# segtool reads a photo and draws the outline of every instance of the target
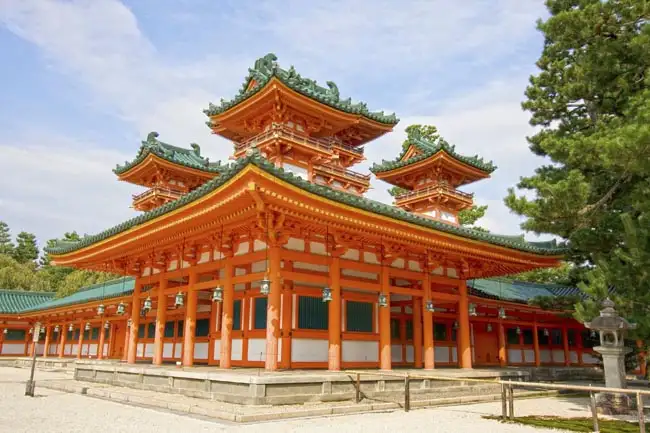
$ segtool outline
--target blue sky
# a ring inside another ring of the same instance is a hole
[[[116,164],[132,158],[148,131],[159,131],[161,140],[183,146],[196,141],[211,160],[227,159],[232,149],[228,142],[210,134],[201,111],[211,101],[233,97],[256,58],[273,51],[284,68],[293,64],[300,73],[321,82],[336,81],[342,96],[365,101],[371,109],[395,111],[402,120],[394,132],[366,146],[367,161],[355,169],[365,171],[371,162],[394,158],[404,137],[403,129],[411,123],[435,123],[442,135],[462,153],[492,159],[499,168],[491,178],[468,186],[479,204],[489,204],[489,212],[480,224],[498,233],[518,234],[520,220],[501,203],[507,189],[545,161],[529,153],[525,137],[533,131],[520,107],[529,74],[534,73],[543,42],[534,22],[546,13],[541,0],[489,0],[439,1],[373,0],[283,1],[261,0],[142,0],[129,2],[113,0],[0,0],[0,52],[3,58],[0,79],[0,218],[9,224],[14,234],[23,230],[35,233],[41,244],[68,231],[95,233],[136,215],[130,207],[131,194],[139,192],[139,187],[118,182],[111,170]],[[386,185],[376,180],[367,196],[390,203]]]

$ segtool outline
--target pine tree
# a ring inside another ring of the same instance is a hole
[[[17,244],[13,252],[13,258],[19,263],[26,263],[35,261],[38,258],[39,252],[36,241],[35,235],[26,232],[22,232],[18,234],[16,240]]]
[[[4,221],[0,221],[0,254],[12,255],[14,247],[11,239],[10,230],[8,226]]]

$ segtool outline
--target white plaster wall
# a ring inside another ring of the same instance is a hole
[[[88,355],[88,346],[87,344],[83,344],[81,348],[81,353],[82,357],[84,357]]]
[[[174,358],[182,358],[183,344],[179,343],[180,344],[175,344],[174,351]]]
[[[449,348],[447,347],[435,347],[434,350],[434,356],[435,362],[447,363],[450,362],[449,355]]]
[[[155,345],[152,343],[150,343],[145,345],[144,357],[147,358],[152,358],[154,354],[155,349]]]
[[[569,358],[571,363],[577,364],[578,362],[578,356],[577,352],[574,351],[570,351],[569,354],[570,355]]]
[[[344,276],[350,276],[367,279],[376,280],[378,275],[379,274],[375,273],[360,271],[352,269],[342,269],[340,273]]]
[[[341,257],[341,258],[351,260],[359,260],[360,256],[360,254],[359,250],[355,249],[350,249],[344,253]]]
[[[178,261],[177,260],[174,260],[170,261],[168,268],[169,271],[177,269],[178,265]]]
[[[235,255],[239,255],[246,254],[248,251],[249,247],[249,243],[247,242],[241,242],[243,243],[239,244],[237,251],[236,250]]]
[[[173,349],[174,343],[163,343],[163,358],[173,358]]]
[[[363,261],[367,263],[375,264],[379,264],[379,262],[375,253],[368,252],[364,252],[363,255]]]
[[[214,346],[213,351],[214,351],[213,355],[213,359],[215,360],[219,360],[220,358],[220,344],[221,340],[219,339],[218,339],[214,341]]]
[[[457,349],[456,347],[452,347],[451,350],[452,359],[452,363],[456,363],[458,361],[457,354]]]
[[[37,343],[36,346],[36,354],[39,355],[43,355],[44,351],[44,343]]]
[[[598,358],[597,358],[592,355],[587,353],[583,353],[582,357],[583,363],[588,364],[598,364],[599,361]]]
[[[406,362],[414,362],[414,347],[411,345],[407,345],[406,348]]]
[[[265,250],[266,248],[266,243],[260,240],[254,240],[253,247],[253,251],[258,251]]]
[[[242,355],[243,351],[242,348],[243,344],[243,340],[241,339],[232,339],[232,343],[231,360],[236,360],[241,361],[242,359]]]
[[[400,258],[397,259],[392,262],[391,267],[404,269],[403,268],[405,267],[405,263],[404,259]]]
[[[458,271],[454,268],[447,268],[447,276],[451,278],[456,278],[458,277],[457,272]]]
[[[144,355],[144,343],[138,343],[137,346],[137,350],[136,352],[138,357],[143,357]]]
[[[524,350],[524,361],[527,363],[534,363],[535,361],[535,359],[534,350],[532,350],[526,349],[528,350]]]
[[[48,351],[49,356],[50,355],[54,355],[57,354],[58,346],[58,344],[50,344]]]
[[[397,312],[397,313],[401,312],[401,307],[397,306],[398,307],[390,307],[390,311],[393,312]],[[397,300],[393,298],[392,300]]]
[[[303,339],[293,338],[291,341],[291,358],[293,362],[328,362],[328,341],[321,339]]]
[[[564,352],[563,350],[553,350],[552,352],[553,362],[558,363],[562,363],[565,361]]]
[[[209,343],[207,342],[199,342],[194,344],[194,358],[196,359],[207,360],[208,358],[208,347]]]
[[[378,362],[378,354],[379,346],[377,341],[356,341],[344,340],[342,343],[342,360],[345,362]]]
[[[309,263],[299,262],[294,262],[293,266],[296,269],[309,270],[319,272],[327,272],[328,270],[328,266],[326,265],[321,265]]]
[[[541,363],[548,363],[552,362],[551,351],[547,349],[544,349],[540,350],[540,359]]]
[[[151,275],[151,268],[149,267],[145,267],[143,271],[142,276],[145,277]]]
[[[316,242],[310,242],[310,252],[313,254],[321,255],[325,255],[326,252],[324,243]]]
[[[211,310],[212,304],[201,304],[197,306],[197,312],[210,312]],[[206,293],[206,295],[210,295],[208,294]]]
[[[98,352],[98,344],[90,344],[89,347],[89,354],[92,356],[96,356]]]
[[[5,342],[2,346],[2,352],[0,352],[4,355],[21,355],[25,354],[25,344],[23,343],[9,343]]]
[[[289,250],[300,251],[304,251],[305,247],[305,243],[304,239],[293,238],[289,238],[288,243],[283,247]]]
[[[508,361],[511,363],[521,363],[522,361],[521,349],[508,349]]]
[[[255,361],[259,362],[261,358],[263,362],[266,358],[266,339],[248,339],[248,361]],[[278,360],[281,356],[282,346],[282,341],[280,338],[278,341]]]
[[[65,349],[65,355],[71,355],[72,353],[73,345],[69,344],[66,344]]]
[[[409,260],[408,263],[408,269],[414,271],[422,271],[420,264],[418,261]]]
[[[391,358],[392,362],[402,362],[402,345],[391,345]]]
[[[262,261],[252,263],[251,267],[251,271],[252,273],[261,272],[265,271],[267,269],[267,265],[266,260],[262,260]]]
[[[107,343],[104,344],[103,352],[103,356],[107,357],[108,356],[109,344]]]

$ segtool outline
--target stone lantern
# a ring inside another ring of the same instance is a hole
[[[628,330],[636,329],[636,324],[632,324],[620,316],[614,307],[615,303],[608,298],[602,303],[603,308],[599,316],[594,318],[591,322],[586,322],[584,326],[599,333],[600,345],[592,348],[602,355],[606,388],[626,388],[625,363],[625,355],[632,350],[624,346],[624,340]],[[597,398],[598,408],[603,413],[613,414],[618,413],[626,413],[632,406],[631,400],[627,395],[610,393],[598,393]]]

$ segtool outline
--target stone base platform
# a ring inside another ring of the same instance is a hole
[[[66,358],[50,357],[46,358],[40,357],[36,357],[36,368],[41,369],[72,369],[77,360],[73,358]],[[30,368],[32,364],[32,357],[0,357],[0,366],[22,368]]]
[[[198,367],[184,368],[171,366],[129,365],[107,361],[94,361],[80,360],[75,363],[75,379],[79,381],[100,383],[137,389],[176,394],[236,404],[251,405],[280,405],[353,400],[356,394],[356,375],[343,372],[330,372],[319,370],[298,370],[274,372],[248,368],[223,370],[213,367]],[[404,369],[391,372],[400,375],[408,374],[419,377],[409,380],[411,400],[429,399],[433,396],[459,397],[471,395],[491,394],[500,393],[500,386],[492,381],[499,378],[514,380],[529,380],[530,372],[514,369],[477,369],[471,370],[449,369],[438,369],[431,371]],[[361,398],[379,401],[403,401],[405,384],[404,377],[385,376],[368,369],[360,378]],[[485,379],[480,382],[472,379]]]

